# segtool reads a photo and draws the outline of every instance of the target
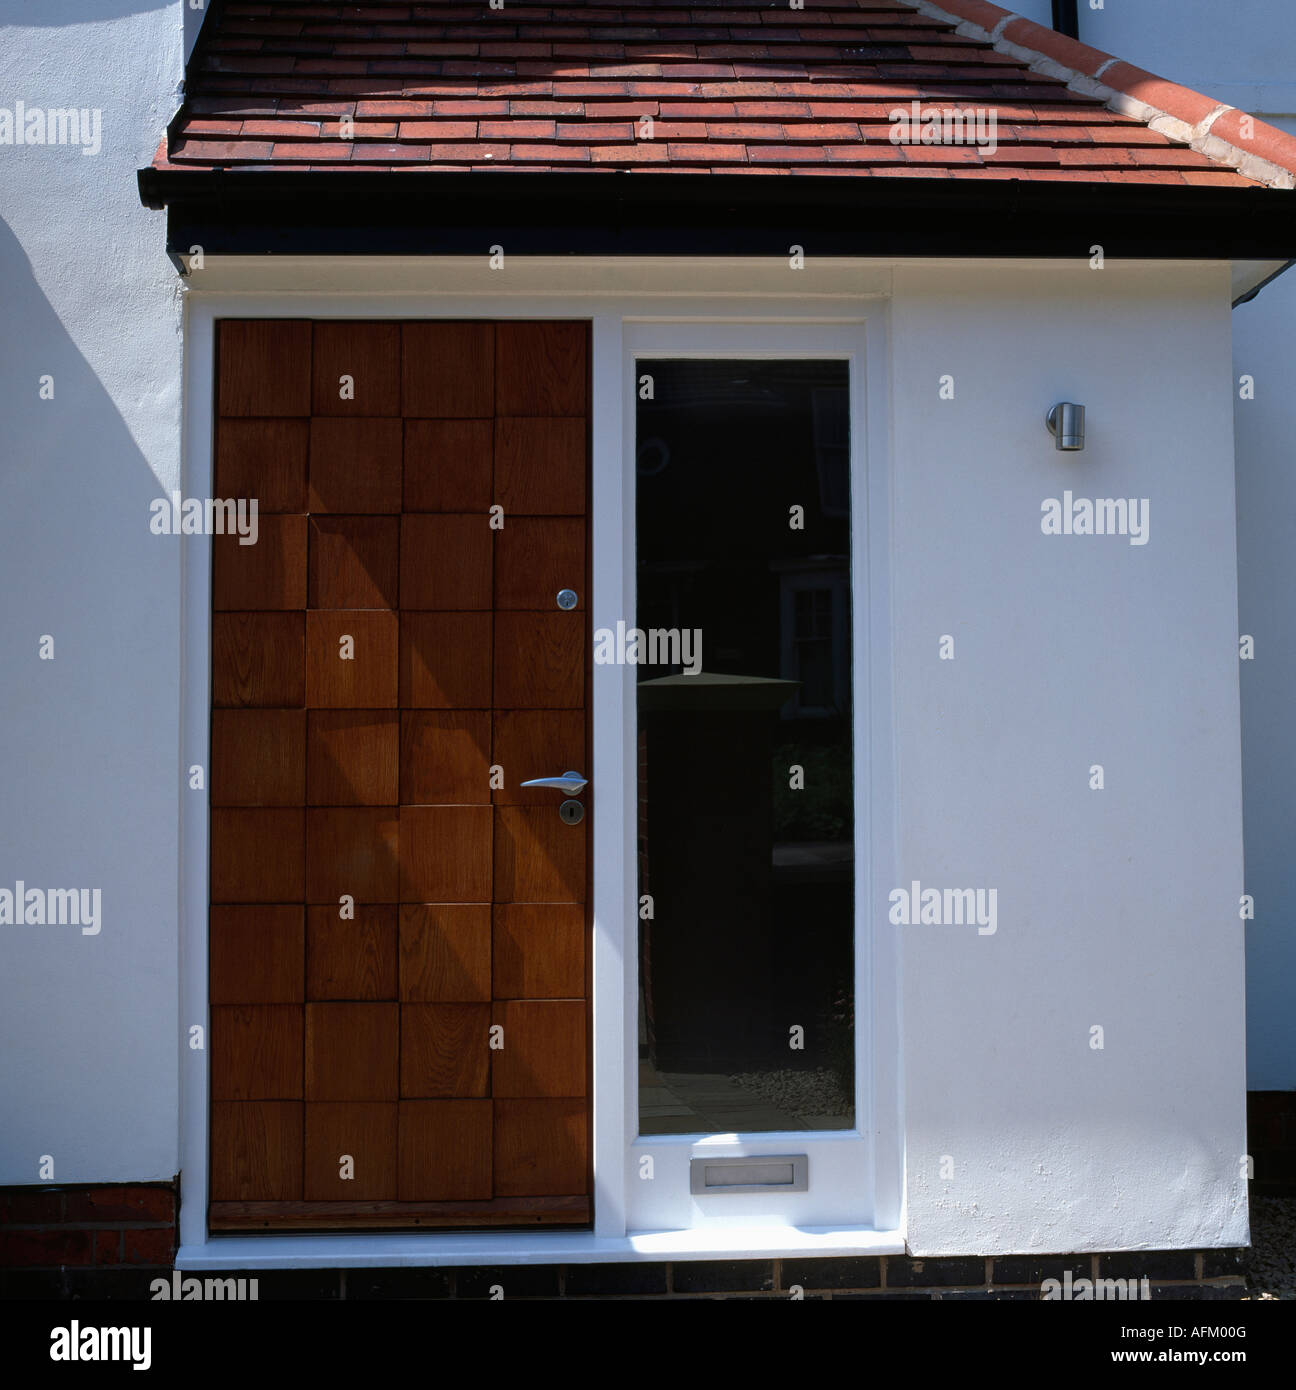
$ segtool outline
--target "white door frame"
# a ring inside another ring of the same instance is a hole
[[[873,1074],[880,1029],[872,982],[877,968],[872,933],[878,893],[893,881],[887,844],[876,844],[874,822],[890,825],[890,790],[885,752],[891,747],[886,692],[890,689],[888,651],[876,649],[874,638],[888,639],[885,574],[873,574],[869,561],[888,544],[870,530],[870,516],[886,517],[885,496],[870,491],[884,467],[869,468],[871,448],[880,442],[870,431],[869,364],[882,354],[880,344],[868,342],[869,321],[806,324],[769,321],[703,322],[692,320],[627,322],[623,331],[624,385],[620,522],[623,569],[633,566],[636,542],[635,479],[638,359],[664,358],[834,359],[849,365],[853,732],[855,859],[855,1127],[847,1131],[638,1136],[638,1093],[636,905],[632,871],[625,957],[624,1093],[627,1109],[626,1221],[630,1230],[698,1229],[768,1224],[815,1228],[875,1224],[878,1202],[876,1156],[878,1078]],[[694,1195],[689,1191],[691,1159],[805,1154],[809,1180],[805,1191]],[[625,718],[621,803],[633,802],[637,779],[634,667],[595,668],[617,674]],[[619,615],[633,628],[636,596],[631,586]]]
[[[189,279],[185,315],[183,495],[213,494],[214,325],[218,318],[577,319],[592,321],[592,629],[634,612],[633,471],[627,476],[625,343],[687,319],[711,335],[795,325],[803,335],[850,333],[865,368],[853,382],[852,529],[868,572],[855,577],[855,661],[867,660],[867,692],[856,683],[856,757],[869,775],[856,789],[857,836],[869,836],[857,858],[857,899],[864,907],[894,879],[889,600],[890,540],[886,274],[877,267],[838,262],[810,294],[790,293],[768,264],[579,265],[574,258],[512,270],[509,289],[484,274],[484,258],[419,259],[295,258],[213,258]],[[594,1231],[211,1236],[207,1233],[209,1092],[207,1051],[189,1045],[192,1027],[207,1029],[208,813],[205,793],[186,792],[181,804],[180,963],[182,985],[180,1268],[274,1268],[711,1258],[727,1256],[899,1253],[902,1178],[899,1104],[898,953],[876,904],[868,936],[857,936],[857,972],[866,965],[865,991],[857,990],[857,1036],[870,1070],[858,1083],[868,1106],[857,1111],[871,1159],[858,1175],[862,1219],[791,1226],[739,1212],[652,1234],[634,1226],[627,1200],[636,1155],[635,1028],[634,686],[627,667],[594,667],[593,698],[593,1102]],[[193,535],[183,551],[182,761],[207,764],[210,729],[210,539]],[[707,293],[722,274],[727,293]]]

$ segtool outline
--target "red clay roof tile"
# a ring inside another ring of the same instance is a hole
[[[164,169],[273,168],[526,169],[618,168],[640,171],[1050,179],[1240,187],[1296,169],[1296,139],[1213,101],[981,0],[808,0],[802,9],[717,0],[705,6],[632,0],[597,3],[508,0],[503,9],[443,3],[289,0],[226,0],[205,24],[189,66],[186,100],[153,164]],[[994,129],[943,130],[944,143],[922,143],[922,127],[934,110],[980,111]],[[1122,116],[1097,96],[1069,88],[1050,63],[1097,78]],[[1173,139],[1146,124],[1158,111],[1178,118],[1206,154]],[[896,141],[897,116],[917,102],[920,118],[909,139]],[[972,26],[957,34],[948,16]]]

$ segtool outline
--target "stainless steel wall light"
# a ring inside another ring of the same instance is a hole
[[[1085,409],[1084,405],[1068,402],[1060,402],[1052,407],[1046,417],[1047,428],[1054,437],[1056,449],[1060,451],[1079,451],[1084,449],[1085,437]]]

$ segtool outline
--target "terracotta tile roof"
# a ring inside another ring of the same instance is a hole
[[[225,0],[204,26],[189,67],[186,99],[153,163],[159,169],[611,170],[1039,180],[1239,187],[1262,183],[1292,187],[1296,140],[1249,117],[979,0],[807,0],[800,10],[781,0],[717,0],[695,5],[647,0],[506,0],[498,10],[481,0],[333,4],[310,0]],[[996,149],[986,143],[895,143],[891,113],[915,102],[924,121],[933,107],[993,110]]]

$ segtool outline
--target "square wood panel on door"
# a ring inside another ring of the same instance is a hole
[[[211,819],[211,1228],[225,1230],[584,1225],[591,1221],[588,819],[573,827],[559,819],[560,792],[521,788],[522,781],[590,767],[588,732],[588,325],[581,323],[223,321],[219,324],[215,496],[258,499],[258,542],[213,539]],[[561,587],[580,595],[575,610],[556,608]]]

